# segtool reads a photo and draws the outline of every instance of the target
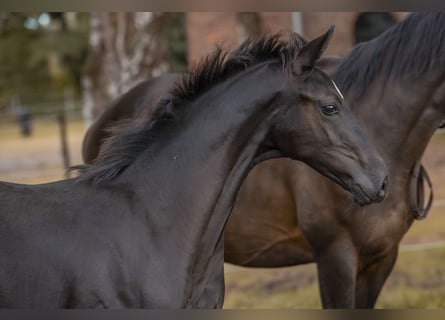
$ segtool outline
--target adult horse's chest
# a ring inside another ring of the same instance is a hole
[[[403,236],[408,229],[412,221],[409,217],[410,212],[408,203],[400,197],[392,197],[383,203],[363,208],[352,214],[351,219],[356,228],[351,228],[352,236],[355,245],[359,250],[358,254],[362,257],[362,261],[366,261],[370,263],[374,260],[378,259],[386,255],[397,247]]]

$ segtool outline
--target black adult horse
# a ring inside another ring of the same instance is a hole
[[[332,73],[358,118],[370,135],[389,166],[392,184],[389,195],[381,204],[361,208],[350,205],[346,193],[304,165],[283,159],[276,159],[262,163],[253,169],[243,183],[231,216],[225,229],[225,260],[238,265],[257,267],[277,267],[317,262],[323,306],[328,308],[355,307],[373,307],[378,295],[396,260],[399,243],[415,218],[422,218],[424,211],[420,210],[412,191],[423,152],[435,129],[445,117],[445,13],[416,13],[372,41],[358,45],[343,59],[323,58],[316,63]],[[108,134],[103,129],[110,125],[111,114],[116,119],[123,118],[123,112],[133,111],[133,117],[140,105],[134,102],[142,97],[155,98],[161,87],[154,87],[155,83],[161,84],[165,92],[176,76],[166,75],[158,80],[142,83],[139,92],[131,90],[125,96],[126,104],[117,103],[109,108],[88,131],[83,146],[85,161],[92,161],[99,151],[100,137]]]
[[[79,178],[35,186],[0,183],[0,306],[17,308],[92,307],[207,307],[220,306],[223,298],[223,277],[217,278],[215,289],[209,283],[221,270],[223,263],[221,250],[223,229],[242,181],[253,166],[263,160],[280,157],[289,157],[303,161],[352,192],[357,202],[363,205],[382,200],[387,173],[386,167],[372,145],[368,143],[348,108],[344,104],[331,79],[312,66],[326,47],[331,31],[303,46],[295,34],[285,41],[273,36],[246,43],[225,60],[225,54],[219,50],[204,63],[201,68],[185,78],[158,107],[152,116],[123,124],[106,143],[97,162],[91,166],[83,167]]]

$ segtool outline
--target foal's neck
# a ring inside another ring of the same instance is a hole
[[[234,202],[240,185],[250,169],[261,145],[269,132],[272,120],[277,113],[276,98],[283,86],[282,70],[265,64],[256,67],[218,85],[185,108],[181,117],[171,124],[173,131],[164,137],[158,137],[152,146],[147,150],[118,179],[132,185],[137,196],[146,208],[147,219],[151,229],[162,235],[159,256],[165,257],[165,252],[176,251],[178,255],[170,256],[171,261],[165,261],[165,268],[184,280],[189,299],[196,299],[205,284],[207,264],[214,251]],[[182,250],[177,251],[179,242]]]

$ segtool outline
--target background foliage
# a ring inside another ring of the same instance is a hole
[[[19,97],[20,103],[27,104],[62,99],[66,89],[70,89],[78,98],[80,95],[82,74],[89,47],[89,13],[36,12],[20,13],[12,13],[0,12],[0,106],[8,103],[15,97]],[[186,50],[184,24],[184,14],[178,13],[168,13],[169,17],[165,20],[167,30],[166,34],[168,46],[168,52],[167,61],[171,71],[184,71],[186,66]]]

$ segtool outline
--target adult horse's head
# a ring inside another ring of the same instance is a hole
[[[374,147],[368,140],[345,102],[344,98],[335,84],[325,73],[313,66],[326,47],[333,31],[332,26],[324,35],[311,41],[304,45],[290,65],[288,85],[283,94],[283,103],[290,104],[285,113],[279,115],[280,118],[272,134],[281,152],[303,161],[344,188],[352,193],[356,202],[362,205],[383,200],[386,194],[388,179],[388,171],[382,159]]]

